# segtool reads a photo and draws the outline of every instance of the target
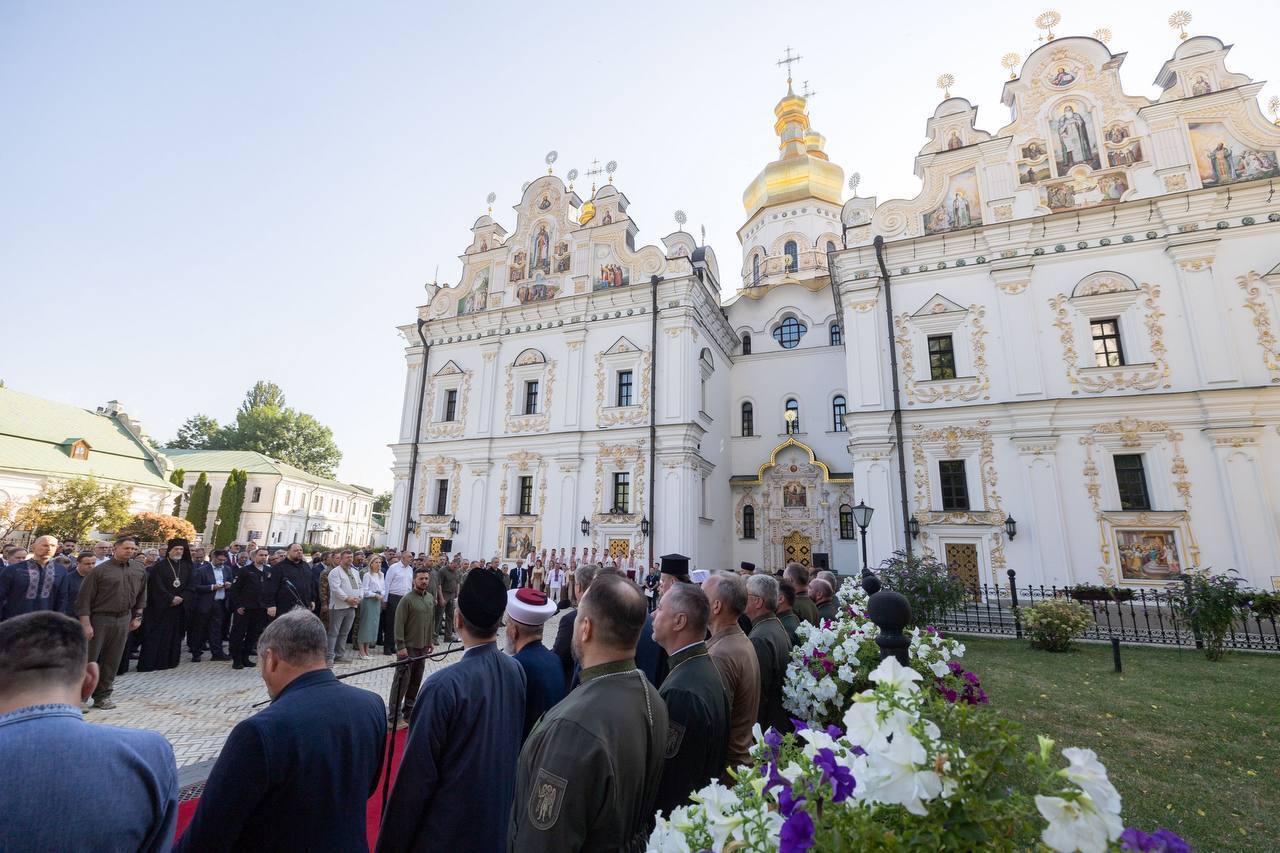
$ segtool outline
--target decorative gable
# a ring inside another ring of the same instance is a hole
[[[641,349],[626,337],[622,336],[604,353],[608,355],[637,352]]]
[[[940,314],[956,312],[963,312],[968,309],[940,295],[935,293],[935,295],[911,316],[916,317],[932,316]]]
[[[68,449],[68,455],[73,459],[82,461],[87,460],[92,449],[89,443],[85,440],[80,438],[69,440]]]
[[[433,375],[438,376],[459,375],[465,372],[452,360],[450,360]]]

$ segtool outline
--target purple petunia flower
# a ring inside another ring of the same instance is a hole
[[[779,792],[779,811],[784,817],[789,816],[794,812],[798,810],[800,806],[805,800],[804,796],[796,797],[790,787],[785,784]]]
[[[826,734],[834,740],[839,740],[845,733],[837,726],[833,724],[826,727]]]
[[[1129,851],[1140,851],[1140,853],[1190,853],[1192,847],[1172,831],[1165,828],[1160,828],[1150,835],[1135,827],[1129,827],[1120,836],[1121,849]]]
[[[809,728],[805,721],[795,718],[790,718],[790,721],[795,732],[800,732]]]
[[[812,848],[814,844],[814,825],[812,819],[807,812],[800,810],[791,814],[784,823],[779,836],[781,853],[801,853]]]
[[[827,747],[816,751],[813,761],[815,766],[821,768],[823,781],[831,784],[833,788],[832,802],[837,803],[842,802],[852,794],[856,784],[855,780],[849,769],[837,763],[833,751]]]
[[[776,761],[779,754],[783,740],[783,736],[772,726],[764,734],[763,741],[768,748],[773,760]]]

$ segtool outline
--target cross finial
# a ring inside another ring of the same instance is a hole
[[[596,184],[596,177],[601,174],[604,174],[604,170],[600,166],[598,159],[593,158],[589,167],[586,172],[586,175],[592,178],[592,194],[594,195]]]
[[[804,80],[802,86],[802,90],[801,95],[808,100],[815,96],[817,93],[810,88],[808,80]]]
[[[785,52],[784,58],[776,62],[776,66],[786,66],[787,72],[787,79],[789,86],[792,81],[792,71],[791,66],[803,58],[798,54],[792,55],[792,48],[788,45]]]

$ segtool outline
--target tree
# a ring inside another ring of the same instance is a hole
[[[170,477],[170,482],[182,489],[185,477],[185,471],[181,468],[176,468]],[[186,493],[179,493],[175,498],[172,515],[177,516],[181,515],[181,510],[183,499]]]
[[[196,414],[185,421],[179,429],[176,438],[170,441],[166,447],[172,449],[207,449],[211,448],[220,428],[216,420],[204,414]]]
[[[196,532],[194,526],[185,519],[174,516],[148,512],[142,512],[135,515],[119,528],[117,535],[133,535],[145,542],[165,542],[174,538],[182,538],[190,542],[195,539]]]
[[[247,471],[233,468],[223,489],[215,521],[214,548],[224,548],[235,539],[243,505],[247,481]]]
[[[193,525],[197,534],[202,534],[208,523],[208,512],[211,489],[206,473],[201,472],[192,489],[185,518]]]
[[[392,492],[386,491],[377,495],[374,499],[372,505],[372,512],[386,515],[389,511],[392,501]]]
[[[287,408],[259,406],[246,411],[238,411],[234,425],[228,425],[219,432],[216,445],[220,449],[254,450],[319,476],[331,477],[342,455],[333,440],[332,431],[318,422],[310,415]]]
[[[6,497],[0,501],[0,541],[6,541],[11,534],[21,531],[33,531],[39,526],[45,507],[43,500],[43,493],[39,493],[24,501]]]
[[[43,506],[37,527],[37,533],[55,535],[61,538],[81,540],[93,530],[114,531],[129,520],[130,490],[126,485],[100,486],[93,476],[82,479],[73,479],[51,484],[47,481],[39,498]]]
[[[238,413],[247,413],[259,408],[265,408],[284,409],[286,401],[283,391],[276,383],[266,380],[258,380],[247,393],[244,401],[239,408]]]

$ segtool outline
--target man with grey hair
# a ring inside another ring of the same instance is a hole
[[[827,581],[831,586],[833,590],[838,589],[840,585],[836,574],[829,570],[819,570],[816,576],[818,578]]]
[[[367,850],[366,803],[378,785],[386,730],[386,708],[377,694],[339,682],[325,663],[328,635],[318,616],[297,607],[271,622],[258,641],[259,670],[273,702],[268,708],[234,726],[210,775],[191,824],[173,849],[180,851],[214,849],[269,850],[300,849]]]
[[[571,688],[575,666],[571,645],[576,617],[579,608],[565,610],[560,618],[556,635],[553,645],[553,651],[559,659],[564,673],[566,691]],[[580,603],[601,567],[595,563],[585,563],[577,569],[575,580]]]
[[[826,580],[821,578],[816,578],[809,584],[809,592],[812,599],[817,608],[820,622],[836,620],[838,615],[838,605],[834,598],[834,586]]]
[[[789,636],[776,614],[780,586],[775,578],[763,575],[754,575],[747,579],[747,600],[746,613],[751,621],[752,628],[749,638],[756,653],[760,669],[761,696],[757,720],[763,729],[773,728],[784,734],[790,727],[789,717],[782,704],[784,682],[792,648]]]
[[[712,634],[706,646],[719,671],[730,697],[731,708],[727,756],[729,768],[750,763],[749,751],[753,741],[752,728],[757,721],[760,698],[760,665],[751,643],[738,625],[738,618],[746,610],[747,590],[744,579],[734,573],[717,571],[704,581],[702,588],[710,603],[709,626]]]
[[[50,602],[56,584],[65,572],[53,561],[58,545],[58,538],[48,534],[35,538],[28,558],[0,567],[0,621],[34,611],[52,609]]]

